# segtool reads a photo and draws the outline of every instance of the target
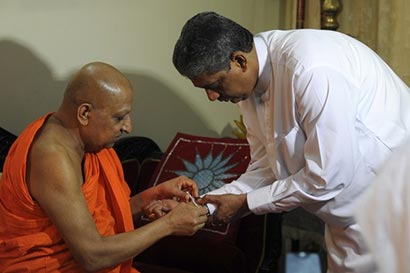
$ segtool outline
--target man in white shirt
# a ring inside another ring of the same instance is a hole
[[[320,217],[326,224],[325,237],[328,254],[328,272],[376,272],[375,263],[367,248],[353,214],[355,199],[368,187],[382,163],[410,132],[410,90],[388,66],[370,49],[358,41],[346,35],[332,31],[317,30],[267,31],[254,36],[247,30],[231,20],[212,12],[203,12],[187,21],[175,46],[173,60],[176,69],[197,87],[204,89],[209,99],[235,103],[239,105],[247,130],[247,137],[251,150],[251,161],[247,170],[240,178],[204,197],[201,203],[211,203],[217,207],[213,217],[218,221],[229,222],[250,212],[260,214],[287,211],[300,207]]]

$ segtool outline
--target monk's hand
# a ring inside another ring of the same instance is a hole
[[[199,197],[198,196],[198,187],[196,182],[184,176],[180,176],[173,179],[164,182],[156,186],[157,194],[158,192],[159,199],[164,199],[173,198],[182,201],[186,202],[190,201],[190,198],[188,192],[195,198]]]
[[[178,205],[179,202],[175,200],[171,199],[164,199],[162,200],[156,200],[152,201],[143,207],[142,210],[146,217],[150,219],[150,220],[154,220],[164,216],[166,214]]]
[[[202,205],[210,203],[216,206],[216,210],[213,214],[210,220],[211,224],[218,226],[231,222],[238,219],[244,215],[249,212],[249,207],[248,209],[246,194],[225,194],[221,195],[206,195],[201,198],[197,200],[197,203]]]
[[[197,232],[200,228],[204,227],[204,226],[208,219],[207,215],[208,211],[206,207],[202,206],[195,206],[192,202],[187,203],[181,202],[171,211],[162,219],[167,223],[173,235],[192,235]]]

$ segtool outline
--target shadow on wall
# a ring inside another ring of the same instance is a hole
[[[16,135],[17,135],[34,119],[48,112],[55,111],[58,106],[54,103],[60,100],[63,93],[64,83],[56,81],[52,78],[52,74],[49,68],[41,60],[25,47],[10,40],[0,40],[0,92],[1,96],[0,103],[0,126]]]
[[[56,111],[60,104],[67,81],[55,80],[49,67],[31,51],[26,47],[11,40],[0,40],[0,95],[0,126],[16,135],[20,133],[30,122],[48,112]],[[129,73],[124,73],[130,80],[134,87],[135,92],[132,116],[133,122],[133,130],[132,135],[137,135],[150,137],[159,145],[162,150],[166,148],[177,132],[181,132],[206,136],[217,136],[216,132],[208,129],[204,120],[188,105],[182,100],[169,88],[157,80],[149,76]]]
[[[177,132],[181,132],[198,135],[209,136],[219,136],[216,132],[207,128],[204,120],[171,89],[157,80],[146,75],[125,74],[130,80],[134,88],[133,115],[133,134],[146,136],[151,138],[156,141],[163,151],[164,151]]]

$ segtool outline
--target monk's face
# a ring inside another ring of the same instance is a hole
[[[87,136],[85,144],[85,151],[97,152],[103,149],[112,147],[122,134],[131,132],[132,128],[130,115],[132,104],[132,91],[128,89],[122,90],[122,92],[105,97],[90,112],[89,122],[87,127]]]

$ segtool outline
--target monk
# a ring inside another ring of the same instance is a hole
[[[190,202],[188,192],[194,196],[198,197],[198,188],[194,181],[184,177],[179,177],[142,192],[130,198],[130,191],[124,179],[120,162],[112,146],[122,134],[131,132],[131,123],[132,87],[128,79],[114,67],[99,61],[85,65],[68,83],[61,106],[56,112],[47,114],[30,124],[21,134],[11,148],[5,163],[0,185],[0,272],[81,272],[88,271],[111,272],[139,272],[132,265],[132,258],[160,239],[169,235],[192,235],[205,225],[208,209],[202,206],[196,207]],[[134,229],[132,216],[141,213],[144,207],[159,199],[177,198],[181,201],[174,208],[158,219],[144,226]]]

